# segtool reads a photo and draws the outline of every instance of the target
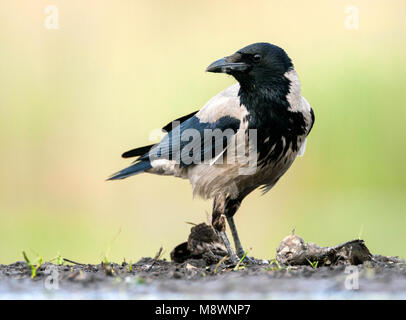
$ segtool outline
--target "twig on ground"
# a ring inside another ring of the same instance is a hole
[[[64,261],[77,265],[85,266],[84,265],[86,264],[79,263],[66,258],[63,258]]]

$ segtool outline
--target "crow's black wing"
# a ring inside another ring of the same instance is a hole
[[[151,150],[151,148],[155,146],[155,144],[151,144],[151,145],[140,147],[127,151],[122,154],[122,157],[125,158],[137,157],[142,156],[147,153]],[[188,119],[195,115],[198,111],[195,111],[189,114],[172,121],[163,127],[162,130],[166,132],[170,131],[174,128]]]
[[[186,115],[181,117],[177,119],[170,122],[162,128],[163,131],[168,132],[175,128],[176,127],[180,124],[187,120],[196,114],[199,110],[198,110]]]
[[[140,158],[141,160],[154,159],[178,160],[181,167],[197,163],[207,159],[211,159],[215,157],[226,148],[229,137],[236,133],[240,126],[240,120],[230,116],[223,116],[213,122],[205,122],[194,115],[176,127],[165,136],[160,143],[155,146],[146,154]],[[219,135],[216,135],[216,130]]]

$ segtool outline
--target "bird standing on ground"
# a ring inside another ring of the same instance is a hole
[[[163,129],[169,132],[159,143],[131,150],[123,154],[123,158],[138,157],[132,165],[111,176],[109,180],[123,179],[143,172],[174,176],[189,179],[193,188],[193,193],[207,199],[213,199],[212,226],[217,230],[233,262],[238,259],[231,246],[225,233],[227,220],[234,240],[237,256],[242,257],[244,253],[233,218],[243,199],[254,190],[260,187],[265,192],[269,191],[292,164],[297,155],[301,155],[304,151],[307,136],[310,132],[314,122],[314,114],[308,102],[301,96],[300,83],[292,62],[284,50],[277,46],[267,43],[255,43],[241,49],[229,56],[216,61],[209,66],[206,71],[217,73],[225,73],[234,77],[238,82],[212,98],[201,110],[182,117],[168,124]]]

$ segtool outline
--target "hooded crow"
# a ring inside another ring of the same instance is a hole
[[[292,164],[296,157],[303,154],[307,137],[311,130],[314,122],[314,113],[308,102],[301,95],[300,82],[291,60],[283,49],[275,45],[267,43],[255,43],[241,49],[231,55],[213,62],[205,71],[216,73],[225,73],[234,77],[238,82],[215,96],[200,110],[175,120],[163,128],[167,133],[159,143],[131,150],[124,153],[123,158],[138,157],[132,165],[111,176],[108,180],[123,179],[144,172],[163,175],[170,175],[187,179],[191,182],[193,193],[207,199],[213,199],[212,225],[219,234],[233,262],[238,259],[231,246],[225,232],[227,219],[234,241],[237,255],[242,258],[244,253],[233,218],[245,197],[257,188],[262,188],[264,193],[271,189]]]

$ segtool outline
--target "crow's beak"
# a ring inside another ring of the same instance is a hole
[[[234,55],[227,57],[217,60],[207,67],[206,72],[221,73],[225,73],[229,74],[237,72],[243,72],[249,69],[249,65],[243,62],[236,62],[235,55]]]

